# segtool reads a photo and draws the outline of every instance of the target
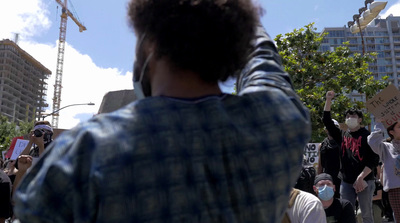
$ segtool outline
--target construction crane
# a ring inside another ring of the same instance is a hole
[[[62,81],[63,67],[66,36],[67,22],[67,18],[70,17],[76,24],[79,28],[79,31],[82,32],[86,30],[86,27],[68,10],[67,5],[67,0],[62,1],[60,0],[55,1],[62,7],[62,11],[60,25],[59,41],[58,46],[57,62],[55,82],[54,86],[53,107],[53,111],[58,111],[60,108],[61,99]],[[55,113],[52,117],[52,124],[53,128],[58,128],[59,115]]]

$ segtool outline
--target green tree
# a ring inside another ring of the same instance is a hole
[[[8,149],[10,145],[13,138],[15,137],[24,135],[29,133],[29,131],[33,128],[34,124],[34,122],[19,122],[17,128],[17,123],[15,123],[9,122],[8,118],[5,116],[0,115],[0,151],[3,151]]]
[[[357,108],[365,111],[365,104],[361,101],[352,100],[347,96],[353,92],[357,92],[365,94],[364,100],[373,97],[380,90],[387,86],[386,77],[381,80],[375,80],[372,74],[368,69],[368,63],[373,62],[377,53],[372,53],[363,55],[351,52],[346,43],[332,51],[321,52],[319,49],[324,37],[328,33],[317,33],[312,23],[305,27],[283,35],[278,35],[275,40],[282,58],[285,71],[289,73],[292,79],[295,89],[303,102],[309,109],[311,114],[312,128],[312,142],[320,142],[326,137],[323,124],[321,120],[325,101],[325,96],[327,91],[331,90],[335,91],[336,95],[332,107],[332,117],[336,119],[340,122],[344,119],[343,115],[346,110],[350,108]],[[368,113],[364,115],[364,125],[370,121]]]

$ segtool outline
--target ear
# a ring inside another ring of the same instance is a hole
[[[316,186],[314,184],[313,189],[316,194],[318,194],[318,190]]]
[[[390,130],[389,132],[393,137],[394,133],[394,130]]]
[[[358,118],[358,123],[361,123],[362,122],[362,118]]]

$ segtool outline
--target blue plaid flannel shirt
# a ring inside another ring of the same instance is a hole
[[[97,116],[58,137],[46,150],[43,156],[23,179],[15,195],[15,213],[22,222],[226,222],[279,222],[287,206],[289,192],[297,179],[301,166],[303,149],[310,137],[311,132],[308,113],[293,91],[289,77],[283,70],[275,46],[260,26],[254,53],[241,74],[238,84],[239,95],[223,95],[206,97],[195,100],[184,100],[165,97],[152,97],[134,102],[115,112]]]

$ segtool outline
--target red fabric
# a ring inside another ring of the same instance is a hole
[[[391,206],[394,213],[394,217],[396,221],[396,222],[400,222],[400,188],[396,188],[394,189],[390,189],[388,192],[389,201]]]
[[[15,137],[13,138],[9,149],[5,156],[5,158],[11,158],[13,152],[17,139],[23,139],[23,136],[19,136],[21,137]]]

